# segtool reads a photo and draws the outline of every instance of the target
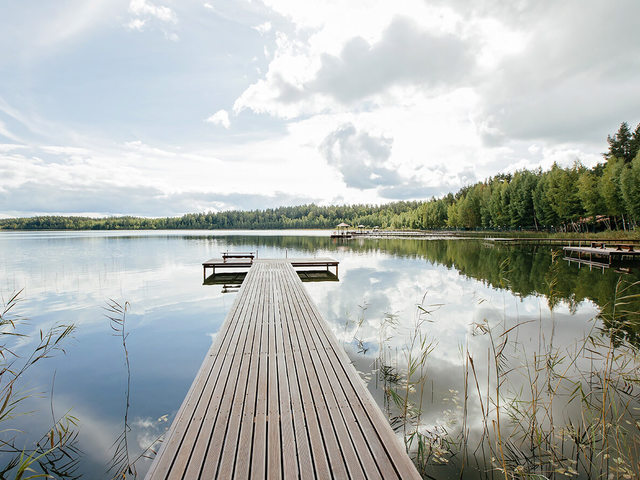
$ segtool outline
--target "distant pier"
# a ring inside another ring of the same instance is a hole
[[[565,254],[565,260],[597,266],[618,266],[624,263],[638,262],[640,259],[640,248],[632,243],[620,243],[611,245],[604,242],[591,242],[591,246],[566,246],[562,248]]]
[[[619,244],[624,243],[633,245],[640,249],[640,240],[635,239],[623,240],[618,239],[576,238],[563,238],[531,237],[510,237],[504,238],[488,237],[481,240],[497,244],[518,245],[556,245],[576,247],[589,247],[595,244],[599,245],[604,244],[613,246],[614,248]]]

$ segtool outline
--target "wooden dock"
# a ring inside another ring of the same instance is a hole
[[[602,266],[603,263],[609,266],[620,264],[625,261],[630,261],[634,262],[640,260],[640,251],[635,249],[632,244],[608,246],[603,243],[593,242],[591,247],[583,247],[567,246],[562,248],[565,253],[565,259],[570,260],[582,260],[584,263],[591,262],[595,265]]]
[[[310,478],[323,479],[420,479],[419,475],[400,441],[351,364],[347,355],[321,317],[289,260],[254,260],[225,322],[204,361],[147,475],[147,479],[245,478],[276,479]]]
[[[240,269],[249,269],[254,263],[255,259],[246,257],[226,257],[221,258],[214,258],[202,263],[203,269],[203,280],[207,280],[207,270],[211,268],[212,275],[216,275],[216,269],[231,269],[235,270]],[[334,259],[325,257],[303,258],[294,257],[280,260],[290,263],[294,268],[312,267],[325,267],[328,272],[330,267],[335,267],[335,276],[338,277],[338,268],[339,262]]]
[[[581,238],[557,238],[535,237],[509,237],[505,238],[491,237],[481,239],[487,242],[498,244],[519,245],[546,245],[588,247],[596,243],[603,243],[614,246],[618,243],[626,243],[640,246],[640,240],[632,239],[625,240],[615,239]]]

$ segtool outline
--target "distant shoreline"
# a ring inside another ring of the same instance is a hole
[[[525,230],[417,230],[406,229],[402,230],[389,228],[377,231],[384,236],[358,234],[359,237],[374,238],[389,238],[384,235],[392,236],[397,239],[402,238],[449,237],[459,237],[483,239],[509,238],[518,239],[562,239],[619,241],[624,240],[640,240],[640,231],[622,231],[610,230],[592,233],[582,232],[549,232]],[[150,228],[131,226],[112,226],[105,228],[75,228],[71,226],[66,228],[41,226],[32,226],[25,228],[13,228],[2,225],[3,220],[0,220],[0,233],[5,232],[122,232],[130,231],[145,232],[157,232],[168,231],[172,232],[189,231],[235,232],[242,231],[258,232],[275,231],[289,232],[294,231],[307,232],[322,231],[328,234],[338,229],[329,227],[309,227],[294,228],[282,226],[274,226],[266,228],[260,226],[253,228],[245,226],[241,227],[213,228],[184,227],[164,228]],[[58,217],[67,219],[75,217]],[[394,232],[398,236],[393,236]]]

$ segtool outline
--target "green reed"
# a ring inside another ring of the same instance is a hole
[[[7,301],[1,301],[0,310],[0,451],[7,456],[6,464],[0,468],[0,478],[24,479],[41,477],[71,479],[79,478],[77,471],[80,452],[77,439],[77,418],[68,412],[61,416],[56,415],[53,396],[55,381],[55,373],[52,377],[50,396],[51,427],[34,442],[25,441],[25,432],[9,427],[16,418],[37,413],[28,410],[30,403],[35,397],[41,397],[44,393],[23,389],[24,378],[33,367],[58,353],[64,353],[64,343],[75,331],[74,324],[57,324],[47,330],[40,329],[36,334],[27,333],[28,320],[17,313],[22,293],[21,290],[11,294]],[[25,354],[21,354],[19,346],[21,341],[30,346]]]
[[[460,348],[463,393],[450,389],[446,400],[454,406],[445,411],[443,421],[434,425],[425,425],[425,386],[429,379],[429,356],[437,346],[426,333],[433,309],[418,305],[413,323],[400,356],[393,357],[388,342],[393,333],[400,333],[398,316],[386,315],[380,324],[376,374],[385,392],[387,412],[393,427],[404,439],[406,447],[424,478],[470,477],[538,480],[568,478],[637,479],[640,471],[640,377],[638,349],[628,338],[628,332],[639,329],[640,319],[637,304],[639,284],[619,281],[609,308],[604,308],[587,333],[570,345],[554,345],[555,325],[554,309],[559,299],[553,294],[557,279],[552,268],[547,279],[551,294],[546,298],[551,312],[552,327],[550,331],[542,331],[542,313],[538,320],[516,321],[515,325],[507,325],[506,320],[493,324],[486,320],[472,324],[472,335],[486,338],[486,355],[470,351],[468,343]],[[523,325],[539,322],[539,339],[537,349],[518,338]],[[470,418],[471,404],[480,412]]]
[[[131,368],[127,343],[127,339],[129,335],[128,329],[127,314],[131,307],[129,301],[119,302],[113,299],[109,299],[104,308],[106,317],[109,321],[114,336],[118,338],[122,346],[127,378],[125,393],[125,407],[123,417],[123,429],[112,445],[114,451],[110,462],[107,471],[113,480],[117,479],[138,478],[137,464],[141,459],[152,460],[157,453],[158,448],[164,439],[165,431],[156,437],[134,456],[131,452],[129,438],[132,430],[129,420],[129,416],[131,389]],[[167,417],[165,414],[158,422],[166,421]]]

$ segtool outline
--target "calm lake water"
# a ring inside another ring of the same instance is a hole
[[[550,248],[489,246],[478,240],[357,239],[347,242],[334,241],[323,231],[244,232],[174,231],[170,232],[0,232],[0,292],[5,301],[17,290],[23,290],[14,313],[24,317],[19,330],[26,335],[10,343],[16,354],[27,355],[40,333],[58,323],[74,323],[78,329],[64,345],[66,353],[44,360],[31,369],[22,387],[43,394],[28,401],[34,413],[21,417],[12,424],[25,432],[16,434],[17,444],[28,445],[50,428],[50,391],[55,372],[54,403],[56,416],[69,411],[79,419],[79,445],[82,451],[79,470],[86,478],[106,478],[115,440],[122,431],[127,377],[122,342],[114,335],[104,310],[109,298],[131,306],[126,319],[131,377],[129,420],[132,458],[169,426],[236,295],[223,292],[220,285],[203,285],[201,263],[226,251],[257,251],[260,257],[331,256],[340,261],[340,282],[305,283],[322,314],[346,350],[381,407],[387,408],[380,371],[381,363],[405,373],[407,345],[414,335],[416,322],[422,321],[418,332],[433,346],[423,369],[426,377],[421,396],[425,429],[454,428],[460,423],[460,395],[464,388],[465,351],[485,360],[491,344],[488,335],[478,334],[478,324],[510,331],[510,344],[539,350],[550,343],[569,348],[602,323],[594,319],[612,300],[618,278],[635,281],[636,275],[569,265],[560,258],[554,265]],[[474,413],[466,426],[472,431],[483,428],[478,422],[480,403],[469,402],[468,409]],[[142,477],[149,465],[144,458],[135,465]],[[636,342],[633,328],[624,334]],[[484,369],[477,376],[486,377]]]

